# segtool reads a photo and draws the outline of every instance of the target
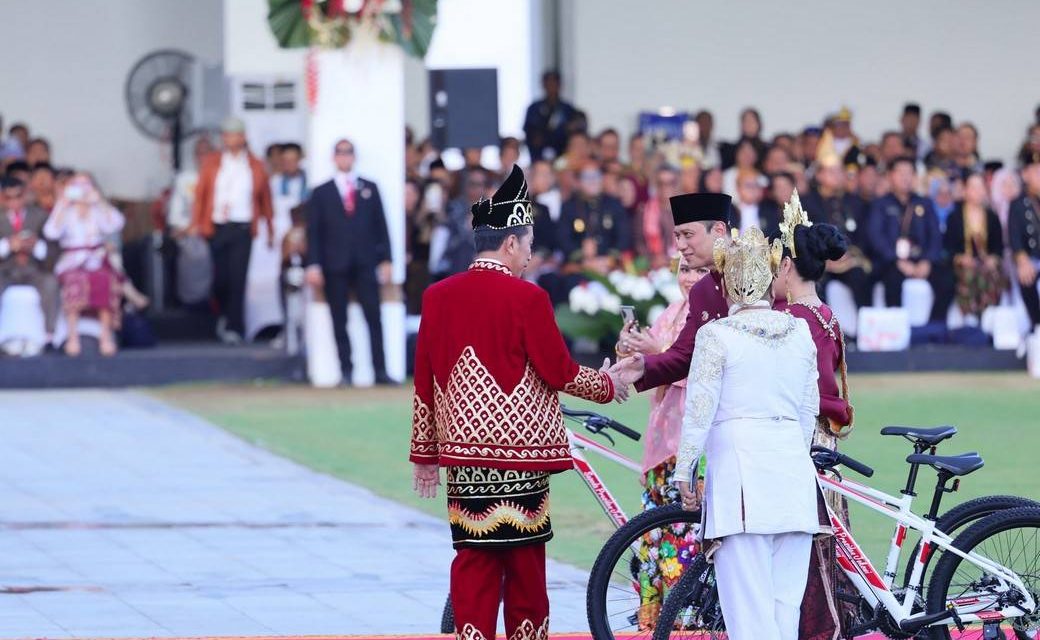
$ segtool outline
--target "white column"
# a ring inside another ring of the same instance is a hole
[[[396,45],[380,42],[373,33],[357,30],[353,42],[343,49],[316,51],[315,56],[318,79],[317,101],[309,117],[308,148],[308,174],[312,185],[316,186],[332,177],[334,169],[332,154],[335,141],[345,137],[353,141],[357,155],[356,169],[360,175],[375,182],[379,187],[387,220],[393,255],[395,284],[404,282],[404,53]],[[382,314],[388,375],[401,381],[405,375],[404,302],[383,302]],[[360,308],[353,305],[349,312],[348,326],[354,361],[354,383],[358,385],[372,384],[373,376],[367,331]]]

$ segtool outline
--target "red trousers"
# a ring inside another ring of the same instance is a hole
[[[456,637],[460,640],[493,640],[496,634],[499,602],[504,600],[505,629],[509,640],[548,640],[548,625],[549,605],[546,586],[545,549],[544,542],[502,549],[459,548],[451,567],[450,592],[455,617]]]

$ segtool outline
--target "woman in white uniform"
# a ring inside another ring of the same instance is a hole
[[[731,308],[729,316],[712,322],[699,329],[688,379],[686,405],[675,476],[686,508],[694,509],[701,501],[688,484],[693,468],[703,453],[707,458],[703,504],[705,538],[717,544],[705,544],[715,564],[720,602],[731,640],[795,640],[798,636],[800,605],[806,584],[813,534],[821,532],[816,501],[817,481],[809,450],[819,408],[816,351],[807,323],[771,308],[771,286],[782,256],[782,247],[776,239],[771,246],[757,227],[751,227],[741,236],[719,239],[715,247],[715,265],[722,273]]]

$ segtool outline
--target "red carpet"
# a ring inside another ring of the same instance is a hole
[[[164,640],[331,640],[449,640],[455,637],[451,635],[431,634],[429,635],[347,635],[325,636],[203,636],[176,638],[164,638]],[[550,636],[551,640],[593,640],[589,633],[555,633]],[[858,637],[857,640],[887,640],[882,634],[876,633]],[[647,638],[647,634],[617,634],[617,638],[622,639]],[[1014,636],[1010,632],[1007,632],[1009,640],[1014,640]],[[684,636],[689,640],[695,640],[698,636]],[[958,639],[958,634],[953,631],[952,636],[954,640]],[[498,640],[505,640],[505,635],[499,635]],[[978,637],[978,631],[973,631],[973,637]],[[122,638],[118,640],[144,640]]]

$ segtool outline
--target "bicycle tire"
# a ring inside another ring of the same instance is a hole
[[[442,611],[442,617],[440,625],[440,633],[445,634],[455,634],[455,621],[451,598],[449,593]]]
[[[994,513],[1008,509],[1023,507],[1040,507],[1040,503],[1023,497],[1004,495],[998,495],[974,498],[958,505],[944,513],[936,522],[936,529],[948,535],[974,522]],[[907,560],[903,578],[903,587],[907,585],[915,562],[920,550],[920,539],[915,545]],[[928,584],[926,579],[928,569],[931,563],[939,554],[932,553],[925,560],[920,584],[924,585]]]
[[[695,603],[702,617],[707,614],[710,618],[709,626],[705,629],[701,626],[702,632],[699,637],[704,637],[702,631],[706,631],[710,639],[722,638],[725,631],[721,611],[718,607],[717,592],[713,583],[713,565],[709,564],[703,554],[698,554],[697,558],[687,567],[679,581],[671,590],[662,607],[653,635],[652,640],[668,640],[675,630],[675,624],[681,612]]]
[[[970,552],[990,538],[1004,532],[1015,529],[1035,529],[1040,532],[1040,508],[1027,507],[1006,510],[992,514],[972,525],[954,540],[953,546],[964,552]],[[951,581],[955,578],[957,570],[963,560],[959,555],[947,553],[942,555],[936,566],[926,594],[927,612],[933,613],[945,610]],[[949,640],[951,637],[948,625],[932,627],[928,629],[928,637],[932,640]],[[1024,622],[1040,627],[1040,614],[1034,613]],[[1019,629],[1014,629],[1016,638],[1025,639],[1032,637]],[[982,637],[981,629],[976,636],[961,634],[960,638],[967,640]],[[1040,545],[1038,545],[1036,562],[1040,562]],[[1035,590],[1040,591],[1040,583],[1032,585]],[[993,559],[994,562],[1003,563],[1002,559]],[[1022,552],[1024,557],[1029,552]],[[1018,618],[1019,623],[1024,618]]]
[[[604,545],[597,557],[590,574],[587,592],[587,616],[592,637],[596,640],[615,640],[609,625],[607,607],[607,596],[613,571],[620,557],[647,532],[665,525],[676,524],[700,524],[700,511],[687,511],[682,509],[681,505],[666,505],[645,511],[632,519],[614,532]]]

